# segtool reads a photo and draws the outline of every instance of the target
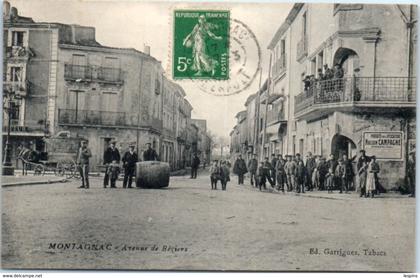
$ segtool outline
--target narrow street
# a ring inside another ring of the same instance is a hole
[[[185,177],[172,177],[169,188],[160,190],[122,189],[119,181],[117,189],[103,189],[101,178],[91,178],[91,190],[77,189],[79,181],[65,183],[3,188],[2,237],[2,268],[107,269],[251,270],[315,270],[414,271],[414,238],[415,198],[385,198],[370,199],[358,198],[355,193],[343,195],[338,194],[302,196],[291,193],[286,194],[259,192],[251,187],[247,178],[244,186],[237,186],[234,176],[226,191],[211,191],[207,171],[203,171],[196,180]],[[353,254],[343,256],[347,251]]]

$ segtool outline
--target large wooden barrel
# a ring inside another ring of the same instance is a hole
[[[137,187],[146,188],[161,188],[169,186],[170,168],[168,163],[156,161],[146,161],[142,162],[136,162],[136,183]]]

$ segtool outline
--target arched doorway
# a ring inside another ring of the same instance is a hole
[[[359,57],[357,53],[353,50],[348,48],[339,48],[336,52],[333,59],[334,63],[334,65],[339,63],[342,67],[344,71],[344,76],[350,77],[353,76],[354,72],[355,69],[359,69]]]
[[[357,153],[356,150],[356,144],[349,138],[345,136],[339,134],[335,134],[331,141],[331,154],[333,154],[335,158],[342,158],[343,155],[347,155],[348,158],[352,158]]]

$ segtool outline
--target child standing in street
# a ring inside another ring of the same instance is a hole
[[[328,192],[328,193],[332,193],[333,192],[334,184],[334,173],[332,168],[329,168],[328,172],[325,177],[326,179],[326,185]]]
[[[113,160],[111,164],[109,164],[108,170],[108,174],[110,178],[111,188],[116,188],[116,182],[120,173],[120,169],[119,165],[116,160]]]

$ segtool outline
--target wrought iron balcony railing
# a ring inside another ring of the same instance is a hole
[[[90,65],[83,65],[65,64],[65,69],[64,76],[66,80],[74,80],[81,79],[84,81],[94,81],[110,83],[121,83],[123,82],[121,69],[117,68],[103,67],[94,66]]]
[[[118,112],[98,111],[86,110],[64,109],[58,109],[58,124],[62,125],[83,126],[92,126],[115,127],[121,126],[124,127],[149,127],[161,131],[162,129],[162,121],[158,119],[152,118],[146,119],[142,119],[138,114],[132,113]]]
[[[27,96],[28,89],[29,85],[29,82],[26,80],[22,81],[3,81],[3,91],[16,94],[23,97]]]
[[[275,78],[277,77],[286,71],[286,56],[284,53],[274,64],[272,70],[273,74],[273,78]]]
[[[352,77],[346,78],[318,81],[312,84],[302,93],[295,97],[295,114],[300,114],[305,111],[311,111],[318,108],[319,105],[338,104],[348,104],[355,105],[364,103],[372,106],[385,104],[398,106],[404,103],[410,103],[415,105],[416,99],[416,78],[400,77]]]
[[[267,112],[267,125],[275,124],[276,123],[285,120],[284,113],[283,109],[282,109],[281,105],[276,105],[273,109]]]

